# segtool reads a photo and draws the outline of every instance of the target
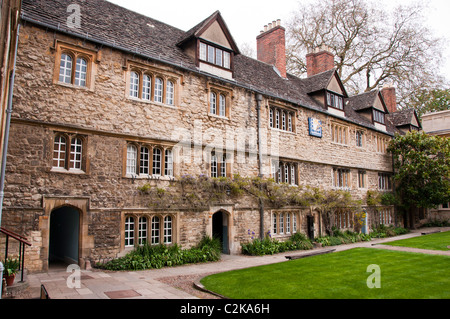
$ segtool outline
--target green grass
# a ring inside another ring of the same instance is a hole
[[[329,254],[316,256],[274,264],[238,270],[212,275],[202,279],[201,283],[208,289],[233,299],[414,299],[450,299],[450,257],[365,248],[356,248],[350,250]],[[367,267],[372,264],[379,265],[381,272],[381,288],[368,289],[367,281],[372,272],[367,272]]]
[[[448,246],[450,246],[450,232],[442,232],[440,233],[436,233],[412,238],[389,242],[383,244],[388,245],[406,247],[410,247],[423,249],[438,250],[448,251],[449,250]]]

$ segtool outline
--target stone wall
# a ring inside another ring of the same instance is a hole
[[[100,48],[57,33],[51,33],[27,24],[21,30],[14,97],[14,108],[9,149],[2,226],[25,235],[32,241],[33,247],[27,250],[27,267],[32,270],[46,270],[48,259],[49,221],[52,212],[46,205],[50,199],[78,208],[82,216],[80,242],[81,251],[80,262],[114,257],[123,251],[123,223],[125,214],[136,211],[151,214],[161,211],[148,205],[148,199],[136,189],[150,182],[147,177],[134,179],[124,175],[127,142],[145,143],[170,146],[179,151],[175,168],[175,176],[209,174],[208,154],[213,150],[229,149],[234,154],[229,175],[257,176],[259,172],[257,157],[257,119],[255,93],[208,76],[196,74],[155,62],[149,61],[105,47]],[[367,190],[359,190],[356,185],[357,169],[368,170],[369,189],[377,189],[377,172],[393,170],[389,155],[376,152],[374,137],[383,133],[366,130],[365,146],[357,149],[353,137],[358,126],[344,120],[265,98],[263,104],[261,115],[265,143],[263,166],[266,178],[270,176],[270,159],[275,155],[298,163],[300,186],[332,188],[332,167],[344,167],[352,169],[352,193],[361,199]],[[239,243],[248,240],[248,228],[259,236],[259,211],[257,202],[244,198],[232,203],[222,203],[207,209],[168,209],[176,218],[177,242],[186,247],[195,245],[205,233],[211,232],[211,215],[221,209],[229,214],[231,247],[234,253],[239,251]],[[144,68],[176,79],[176,102],[174,106],[128,98],[130,65],[140,65]],[[56,57],[61,43],[93,53],[97,57],[92,66],[91,86],[83,88],[57,83],[59,63]],[[85,171],[76,173],[56,171],[52,169],[53,143],[56,132],[82,135],[85,140]],[[273,104],[296,109],[294,132],[282,132],[269,128],[269,105]],[[230,109],[228,118],[209,114],[209,93],[212,88],[226,92]],[[343,146],[331,142],[330,126],[333,121],[349,127],[349,144]],[[321,139],[308,136],[308,119],[311,115],[323,121],[324,133]],[[265,209],[265,232],[271,228],[271,207]],[[151,181],[156,187],[169,188],[171,181]],[[299,228],[305,232],[306,217],[299,220]],[[182,140],[197,147],[183,149]],[[299,217],[309,213],[297,207]],[[270,153],[278,148],[279,154]]]

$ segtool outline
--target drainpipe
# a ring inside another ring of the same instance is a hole
[[[12,108],[13,91],[14,85],[15,75],[16,61],[18,46],[19,38],[20,24],[18,24],[17,31],[14,58],[13,69],[10,76],[8,98],[8,103],[6,111],[6,123],[4,141],[2,159],[1,173],[0,182],[0,227],[1,225],[2,209],[3,205],[4,191],[5,176],[7,155],[8,144],[10,127]]]
[[[18,46],[19,38],[20,24],[18,24],[17,29],[14,57],[13,69],[10,76],[8,98],[8,103],[6,111],[6,123],[4,141],[3,149],[1,170],[0,183],[0,227],[1,225],[4,192],[5,175],[6,167],[7,153],[10,127],[12,108],[13,89],[14,85],[15,76],[16,62]],[[0,277],[0,298],[1,300],[2,284],[2,277]]]
[[[256,94],[257,108],[257,115],[258,137],[258,155],[259,161],[258,159],[259,165],[259,177],[262,178],[263,176],[262,152],[261,127],[261,110],[262,94],[258,93]],[[260,197],[259,201],[260,223],[260,236],[261,240],[264,239],[264,204],[262,199]]]
[[[0,300],[2,299],[3,287],[2,285],[3,281],[3,273],[5,269],[1,261],[0,263]]]

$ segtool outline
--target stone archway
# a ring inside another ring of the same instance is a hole
[[[230,254],[230,229],[229,214],[222,210],[220,210],[213,214],[212,219],[212,237],[219,238],[222,246],[222,253],[226,254]]]
[[[42,270],[47,270],[49,265],[49,260],[53,258],[50,254],[52,219],[57,222],[63,215],[57,216],[57,215],[66,213],[66,218],[68,215],[71,222],[64,226],[71,231],[73,236],[68,245],[66,240],[66,244],[72,248],[77,246],[78,255],[71,253],[66,260],[77,264],[83,269],[86,268],[86,263],[89,259],[94,247],[94,237],[88,233],[89,225],[87,215],[89,204],[89,198],[61,197],[45,197],[43,201],[44,215],[40,217],[39,222],[40,228],[42,235],[42,241],[41,260],[43,264]],[[75,221],[78,215],[78,231],[76,231]],[[74,243],[75,238],[78,238],[78,246]],[[73,234],[73,232],[78,233],[78,237]]]
[[[79,263],[79,253],[80,231],[80,220],[81,214],[79,210],[71,206],[62,206],[51,211],[50,218],[48,258],[49,265],[62,264],[66,265]]]

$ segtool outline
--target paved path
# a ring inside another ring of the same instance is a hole
[[[257,257],[253,256],[233,255],[223,255],[222,261],[209,263],[189,265],[159,269],[131,272],[108,272],[95,269],[91,270],[82,270],[79,288],[71,288],[67,286],[68,277],[72,275],[64,269],[54,270],[48,272],[28,275],[29,289],[28,298],[38,298],[42,283],[45,287],[51,299],[111,299],[122,298],[145,299],[193,299],[198,297],[163,282],[162,278],[192,275],[196,277],[208,274],[281,262],[288,262],[285,255],[293,255],[310,254],[312,250],[304,251],[288,252],[275,255]],[[337,251],[341,251],[357,247],[364,247],[411,251],[446,255],[450,257],[450,251],[439,251],[421,250],[410,248],[405,248],[383,245],[377,245],[385,242],[421,236],[422,228],[408,234],[394,237],[332,247]],[[317,252],[331,248],[329,247],[313,249]],[[446,228],[437,228],[441,231],[449,231],[450,227]],[[431,228],[424,230],[430,232],[436,230]]]

